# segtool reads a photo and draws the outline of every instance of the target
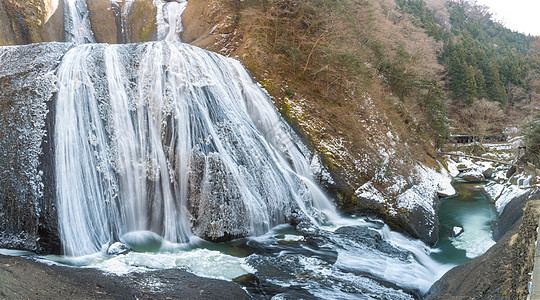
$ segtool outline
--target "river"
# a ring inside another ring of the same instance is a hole
[[[492,235],[492,225],[497,221],[497,214],[493,204],[484,190],[483,185],[479,184],[467,183],[457,177],[452,184],[458,193],[454,196],[442,198],[439,211],[440,229],[440,236],[438,241],[434,247],[437,251],[432,253],[432,257],[439,262],[446,264],[460,265],[482,254],[495,244]],[[455,226],[463,228],[463,233],[456,237],[452,237],[452,231]]]

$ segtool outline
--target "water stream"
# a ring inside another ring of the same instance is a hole
[[[90,24],[89,13],[87,6],[86,1],[82,0],[64,0],[64,27],[65,39],[66,41],[80,44],[87,43],[96,43]]]
[[[458,265],[466,262],[484,253],[495,243],[492,236],[492,226],[496,221],[497,217],[497,213],[493,204],[484,190],[482,184],[473,184],[464,182],[459,179],[455,179],[453,185],[457,191],[457,195],[442,199],[439,212],[440,228],[440,236],[438,241],[434,248],[439,250],[432,254],[432,257],[441,263]],[[452,231],[455,226],[463,228],[463,233],[456,237],[452,237]]]

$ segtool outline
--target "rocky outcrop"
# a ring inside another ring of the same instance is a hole
[[[182,34],[182,40],[187,43],[203,48],[215,51],[224,52],[219,50],[226,50],[220,47],[228,43],[231,39],[235,38],[234,33],[236,29],[237,19],[231,16],[236,14],[237,12],[228,11],[229,6],[220,4],[218,1],[189,0],[182,17],[184,30]]]
[[[107,0],[88,0],[86,1],[89,13],[89,17],[92,31],[97,42],[102,43],[116,44],[122,40],[121,23],[120,24],[121,16],[121,3],[118,5],[113,5],[111,1]]]
[[[63,17],[63,0],[30,0],[26,1],[14,0],[0,0],[0,45],[19,45],[33,43],[56,41],[62,41],[64,36]]]
[[[54,125],[51,116],[52,105],[57,79],[54,72],[61,58],[71,46],[71,44],[48,43],[2,49],[0,57],[0,136],[2,147],[0,155],[0,214],[0,247],[16,248],[42,252],[59,251],[60,244],[58,235],[55,199],[54,164],[52,142],[48,133],[53,132]]]
[[[111,44],[124,43],[132,43],[152,41],[157,39],[157,35],[156,16],[157,12],[152,0],[122,1],[112,2],[109,0],[87,0],[88,9],[90,13],[89,17],[93,33],[95,38],[98,43],[107,43]]]
[[[540,192],[532,189],[520,196],[511,200],[505,207],[503,211],[498,215],[497,222],[493,228],[493,237],[496,242],[501,239],[504,234],[511,229],[513,225],[521,219],[523,215],[523,209],[527,203],[531,199],[540,199]]]
[[[221,160],[218,153],[210,153],[207,157],[201,152],[195,151],[192,156],[191,170],[188,183],[189,187],[188,202],[188,209],[191,215],[191,219],[192,229],[195,234],[206,239],[214,241],[219,241],[228,240],[232,238],[248,236],[251,232],[250,227],[251,221],[247,212],[248,209],[238,189],[234,179]]]

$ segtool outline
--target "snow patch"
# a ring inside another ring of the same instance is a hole
[[[410,211],[411,211],[418,207],[422,207],[426,211],[435,216],[435,211],[433,207],[433,202],[438,192],[444,193],[448,195],[452,195],[456,193],[454,189],[451,185],[451,178],[444,168],[439,172],[433,169],[422,166],[418,166],[415,170],[417,174],[413,175],[416,182],[413,186],[398,196],[398,207],[405,208]]]
[[[367,182],[355,191],[355,196],[361,198],[365,198],[369,199],[374,200],[380,203],[384,203],[387,201],[386,200],[382,193],[377,190],[373,185],[372,182]]]

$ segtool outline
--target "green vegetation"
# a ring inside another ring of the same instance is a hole
[[[526,130],[527,132],[525,138],[526,149],[525,154],[528,160],[532,162],[538,166],[540,166],[540,113],[535,116],[533,120],[526,125]]]
[[[438,41],[442,39],[444,35],[444,32],[435,17],[435,14],[427,7],[426,3],[422,0],[396,0],[396,2],[402,10],[404,12],[412,15],[417,17],[416,25],[424,29],[428,35],[434,37]]]
[[[472,4],[465,1],[452,1],[447,3],[451,29],[442,31],[442,22],[435,19],[435,13],[428,8],[422,0],[396,0],[402,10],[413,15],[418,21],[427,34],[439,40],[443,40],[443,47],[439,55],[440,62],[446,67],[448,87],[451,97],[471,106],[476,99],[486,99],[498,102],[502,108],[507,107],[510,101],[518,101],[527,97],[531,91],[526,79],[528,72],[528,54],[532,37],[514,32],[493,21],[490,14],[485,7]],[[511,98],[508,91],[518,88],[524,92]]]

